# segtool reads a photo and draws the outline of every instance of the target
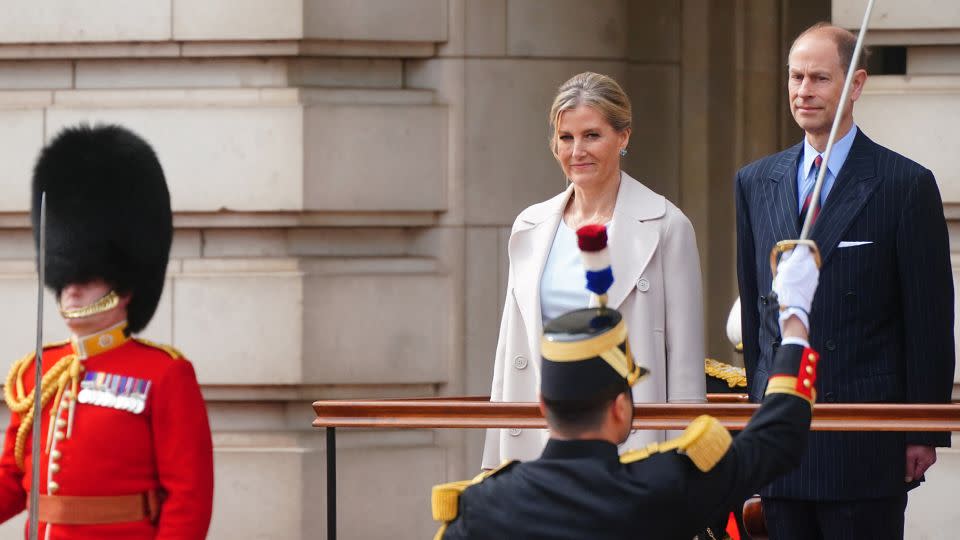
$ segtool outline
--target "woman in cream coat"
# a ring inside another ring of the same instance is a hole
[[[550,146],[570,183],[566,190],[549,200],[527,208],[515,219],[508,245],[510,268],[497,349],[491,395],[491,401],[538,402],[540,356],[539,343],[544,321],[569,309],[583,308],[590,300],[584,285],[584,272],[579,263],[573,231],[587,223],[607,224],[614,282],[608,293],[608,305],[622,312],[627,322],[630,346],[637,363],[651,370],[651,375],[633,387],[634,402],[677,403],[704,402],[705,394],[701,269],[692,224],[676,206],[620,170],[620,158],[626,154],[632,116],[629,100],[614,79],[593,73],[581,73],[562,85],[549,114],[554,133]],[[549,436],[545,429],[492,429],[487,433],[482,466],[491,469],[505,459],[531,460],[538,458]],[[620,450],[628,450],[666,439],[663,431],[634,431]]]

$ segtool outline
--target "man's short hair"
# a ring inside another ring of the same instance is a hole
[[[798,41],[809,34],[816,33],[821,33],[826,35],[831,38],[836,45],[842,70],[846,73],[853,59],[853,56],[856,46],[857,37],[847,29],[836,26],[828,22],[822,21],[811,26],[805,30],[795,39],[791,45],[790,51],[792,52]],[[865,46],[862,46],[857,65],[859,69],[866,69],[866,63],[870,55],[869,49]]]
[[[581,400],[552,400],[542,397],[546,410],[546,419],[551,428],[569,436],[574,436],[600,428],[607,410],[620,394],[626,393],[632,403],[632,396],[631,389],[624,381],[606,387],[597,392],[592,398]]]

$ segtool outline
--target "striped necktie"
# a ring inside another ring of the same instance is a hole
[[[819,170],[822,163],[822,155],[817,155],[814,160],[814,166],[812,170],[812,182],[808,182],[808,186],[806,190],[806,194],[804,198],[804,202],[800,211],[799,218],[800,227],[802,228],[804,220],[808,211],[812,198],[814,190],[816,184],[816,180],[819,175]],[[818,205],[813,214],[811,221],[811,227],[813,226],[820,212],[822,205]]]

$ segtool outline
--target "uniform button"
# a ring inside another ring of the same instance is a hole
[[[51,456],[52,460],[58,460],[62,457],[62,453],[58,450],[54,450],[51,452]]]
[[[65,419],[59,418],[56,421],[56,426],[59,428],[65,427],[67,425],[67,421]]]
[[[59,485],[55,482],[52,481],[48,483],[48,493],[53,494],[57,492],[59,488]]]
[[[806,373],[810,375],[813,375],[814,371],[813,367],[808,365],[806,368]]]
[[[767,297],[768,296],[760,296],[759,299],[760,303],[765,306],[768,305],[769,301]]]
[[[59,472],[61,466],[57,463],[53,463],[49,466],[49,470],[53,473]]]
[[[649,281],[644,277],[640,277],[637,282],[637,287],[641,292],[645,292],[649,290],[650,286]]]
[[[64,432],[58,430],[54,432],[54,436],[55,440],[62,440],[65,436]]]
[[[509,435],[515,437],[520,435],[522,431],[521,429],[517,428],[513,428],[509,429]]]
[[[832,351],[836,350],[836,343],[834,340],[830,339],[825,342],[825,346],[827,350]]]
[[[521,355],[514,356],[513,363],[514,367],[519,370],[522,370],[526,368],[528,364],[528,361],[525,356]]]

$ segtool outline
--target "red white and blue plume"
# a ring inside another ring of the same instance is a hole
[[[578,244],[586,272],[586,288],[598,296],[600,305],[605,306],[607,298],[606,294],[613,282],[613,277],[609,252],[607,248],[607,231],[604,225],[593,224],[583,226],[577,230]]]

